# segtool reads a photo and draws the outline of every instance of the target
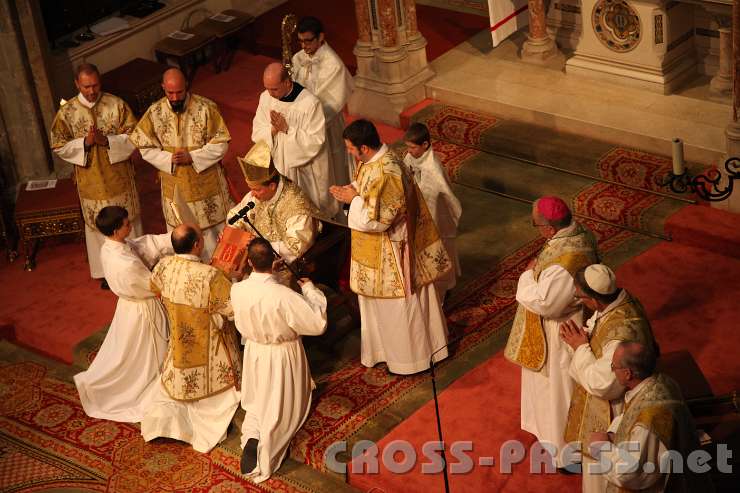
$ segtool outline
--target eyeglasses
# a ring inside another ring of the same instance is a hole
[[[613,361],[610,365],[612,371],[623,370],[628,370],[628,368],[624,367],[615,367]]]
[[[550,225],[548,224],[542,224],[536,223],[534,219],[532,219],[532,223],[531,223],[533,227],[546,227]]]
[[[314,36],[310,38],[302,38],[298,37],[298,40],[299,44],[303,45],[304,44],[308,44],[316,40],[317,38],[318,37]]]

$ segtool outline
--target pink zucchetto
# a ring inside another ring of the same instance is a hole
[[[568,205],[561,199],[555,196],[545,196],[537,200],[537,211],[548,221],[561,221],[567,217],[570,212]]]

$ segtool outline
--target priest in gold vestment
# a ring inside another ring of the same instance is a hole
[[[504,354],[507,359],[522,367],[521,378],[521,428],[535,435],[543,446],[554,447],[551,451],[557,467],[565,467],[569,462],[562,452],[565,446],[563,432],[573,387],[568,371],[571,356],[568,347],[559,337],[558,324],[565,320],[582,321],[582,308],[576,297],[573,278],[577,270],[598,260],[596,241],[591,232],[573,219],[570,209],[561,198],[550,196],[536,200],[532,210],[532,223],[547,241],[541,251],[520,276],[517,287],[516,298],[519,304]]]
[[[665,374],[655,372],[657,353],[650,345],[620,342],[617,346],[611,362],[611,367],[616,379],[626,389],[624,412],[613,419],[607,430],[591,433],[589,454],[598,458],[600,463],[594,465],[591,471],[584,471],[584,493],[644,492],[655,493],[666,491],[675,492],[712,492],[713,488],[709,474],[699,474],[686,464],[689,455],[700,448],[695,426],[677,383]],[[677,465],[666,461],[668,450],[680,457],[682,468],[678,470]]]
[[[131,141],[139,148],[143,158],[159,170],[163,213],[169,232],[184,220],[176,211],[178,207],[186,205],[190,210],[187,216],[195,218],[205,237],[204,260],[210,259],[224,225],[226,214],[233,204],[229,194],[221,161],[227,150],[231,137],[215,103],[209,99],[189,93],[183,73],[173,67],[165,72],[162,85],[166,96],[153,103],[141,119],[131,137]],[[180,199],[175,201],[175,188]]]
[[[143,234],[141,222],[139,199],[135,186],[134,169],[129,158],[135,148],[129,141],[128,136],[137,124],[130,108],[122,99],[102,91],[98,69],[93,64],[81,64],[77,69],[75,84],[80,92],[77,96],[64,104],[59,110],[52,124],[50,139],[52,148],[59,157],[73,165],[84,220],[87,251],[91,277],[97,279],[104,277],[100,254],[105,238],[96,228],[95,219],[102,208],[111,205],[121,206],[128,211],[135,238]]]
[[[410,175],[405,174],[402,161],[381,142],[374,124],[366,120],[357,120],[346,128],[343,134],[348,151],[361,161],[355,181],[347,186],[334,186],[330,190],[337,199],[350,205],[348,223],[351,230],[350,287],[358,296],[361,318],[361,362],[369,368],[380,362],[386,362],[390,373],[411,374],[429,369],[431,356],[439,350],[434,357],[436,362],[447,357],[447,327],[434,282],[451,269],[452,265],[419,189]]]
[[[264,141],[259,141],[250,150],[244,158],[238,158],[241,167],[250,190],[240,203],[228,212],[227,217],[232,218],[251,201],[256,205],[246,216],[285,261],[291,263],[302,256],[314,243],[320,230],[320,221],[314,217],[320,213],[304,192],[294,183],[277,172],[271,159],[270,148]],[[243,218],[230,226],[254,233],[251,227]]]
[[[625,387],[617,378],[611,367],[613,356],[620,342],[637,342],[657,351],[657,345],[654,339],[650,324],[642,305],[624,289],[618,289],[613,271],[603,264],[595,264],[579,270],[575,277],[577,297],[594,313],[583,329],[573,321],[562,324],[560,330],[563,339],[574,351],[569,370],[575,384],[568,413],[564,439],[568,443],[575,442],[580,450],[588,441],[590,433],[607,429],[613,418],[622,411]],[[583,450],[584,489],[590,480],[587,469],[593,461],[587,450]]]
[[[142,436],[146,442],[158,437],[167,437],[188,442],[199,452],[208,452],[226,437],[228,427],[241,400],[239,390],[241,359],[238,350],[235,327],[226,319],[233,319],[233,310],[230,300],[231,283],[221,271],[200,261],[203,245],[203,237],[196,225],[182,224],[172,231],[172,245],[176,255],[161,260],[153,270],[151,280],[152,291],[159,295],[165,307],[170,327],[170,338],[160,377],[149,386],[147,398],[151,405],[145,412],[141,425]]]

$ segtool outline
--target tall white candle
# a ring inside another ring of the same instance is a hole
[[[672,142],[672,166],[674,175],[680,175],[684,174],[685,170],[684,154],[683,149],[683,143],[682,139],[678,138],[674,138]]]

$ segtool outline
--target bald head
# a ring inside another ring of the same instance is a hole
[[[621,342],[613,354],[612,365],[615,371],[620,370],[628,371],[628,375],[623,376],[624,382],[619,381],[629,388],[632,388],[640,382],[654,374],[657,363],[658,352],[655,346],[649,345],[636,342]]]
[[[177,68],[170,68],[164,72],[162,79],[162,87],[166,96],[170,103],[174,112],[181,112],[184,110],[184,106],[187,93],[187,81],[182,71]]]
[[[287,70],[281,63],[275,62],[268,65],[265,69],[263,75],[263,83],[265,88],[273,98],[279,99],[287,95],[293,87]]]
[[[200,250],[202,250],[202,234],[199,227],[197,225],[189,224],[182,224],[173,229],[171,235],[171,239],[174,251],[178,254],[189,254],[200,255]]]

